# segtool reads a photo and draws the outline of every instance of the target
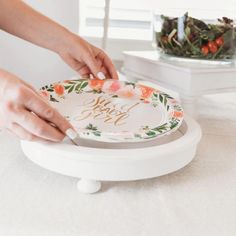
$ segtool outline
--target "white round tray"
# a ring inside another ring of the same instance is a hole
[[[113,144],[93,142],[81,140],[81,146],[72,145],[69,141],[55,144],[49,143],[37,143],[25,141],[21,142],[22,149],[25,154],[30,160],[44,168],[66,175],[81,178],[78,183],[78,187],[81,192],[90,193],[97,192],[101,186],[101,181],[127,181],[145,179],[156,177],[176,171],[191,162],[195,155],[197,146],[201,138],[201,130],[199,125],[192,118],[185,116],[185,120],[178,131],[168,136],[148,142],[142,143]]]

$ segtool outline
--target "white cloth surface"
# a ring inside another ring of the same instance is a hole
[[[96,236],[117,235],[128,236],[170,236],[236,236],[236,93],[227,95],[214,95],[206,97],[199,102],[201,112],[200,123],[203,129],[203,137],[200,143],[195,159],[186,167],[181,170],[171,174],[150,180],[127,182],[107,182],[103,183],[102,191],[93,195],[85,195],[78,192],[76,188],[77,179],[57,174],[46,170],[32,163],[25,157],[20,148],[19,141],[4,132],[0,133],[0,236]]]

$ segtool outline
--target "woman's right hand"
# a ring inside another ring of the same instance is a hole
[[[4,70],[0,70],[0,127],[8,129],[10,131],[21,139],[32,141],[49,140],[47,141],[59,142],[63,140],[67,133],[72,139],[76,137],[76,134],[69,122],[53,108],[35,91],[33,87],[24,82],[14,75]]]

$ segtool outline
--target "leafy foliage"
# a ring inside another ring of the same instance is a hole
[[[161,32],[156,32],[156,40],[159,47],[167,54],[182,57],[192,58],[209,59],[232,59],[235,54],[236,46],[236,29],[233,20],[223,17],[222,19],[218,19],[218,24],[207,24],[201,20],[190,17],[187,12],[184,16],[184,39],[182,40],[178,39],[177,33],[178,25],[178,18],[171,18],[166,16],[162,16],[163,23]]]

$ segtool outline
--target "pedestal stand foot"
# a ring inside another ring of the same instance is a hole
[[[101,182],[95,180],[83,179],[82,177],[82,179],[78,181],[77,186],[77,187],[80,192],[90,194],[98,192],[101,188]]]

